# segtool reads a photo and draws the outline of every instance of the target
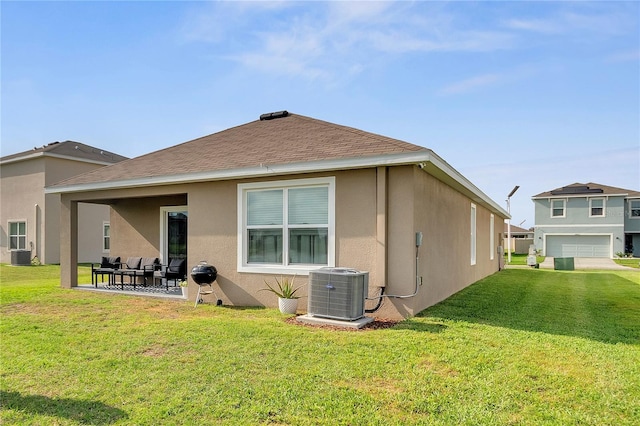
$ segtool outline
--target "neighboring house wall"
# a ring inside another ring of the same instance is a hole
[[[624,208],[624,226],[626,237],[631,240],[632,250],[633,257],[640,257],[640,216],[634,215],[632,213],[632,206],[634,207],[635,212],[639,212],[636,208],[640,206],[640,197],[625,199]]]
[[[376,315],[399,318],[413,315],[499,269],[497,250],[499,240],[498,225],[505,218],[494,216],[494,238],[489,235],[491,212],[476,204],[476,263],[471,263],[470,215],[472,200],[412,164],[406,166],[386,167],[252,179],[250,182],[335,177],[335,266],[348,267],[370,272],[369,296],[377,295],[381,286],[385,286],[388,294],[409,295],[416,289],[416,259],[415,232],[422,232],[424,236],[418,255],[417,275],[423,280],[416,297],[403,299],[386,298]],[[160,256],[160,208],[167,206],[188,205],[188,269],[204,259],[218,269],[219,295],[225,303],[241,306],[276,306],[277,300],[269,293],[260,291],[266,281],[279,274],[238,272],[238,185],[247,180],[230,180],[156,187],[101,191],[82,194],[63,194],[63,205],[69,205],[69,199],[113,199],[111,221],[111,256]],[[305,272],[296,276],[297,284],[305,284],[309,281]],[[195,298],[198,286],[190,280],[190,297]],[[72,280],[63,277],[62,284],[71,285]],[[300,295],[306,296],[306,285]],[[70,243],[63,237],[63,246]],[[301,305],[304,310],[306,297]]]
[[[535,231],[534,238],[536,249],[541,250],[543,255],[550,255],[554,253],[546,253],[561,243],[570,246],[584,247],[593,246],[593,252],[583,251],[578,247],[577,257],[613,257],[615,253],[624,251],[625,225],[625,202],[623,196],[609,196],[597,194],[588,196],[578,196],[558,197],[546,199],[534,199],[535,209]],[[591,216],[591,199],[604,200],[604,216]],[[553,200],[564,200],[564,215],[560,217],[552,217],[552,204]]]
[[[2,198],[0,205],[0,263],[11,263],[11,253],[9,243],[9,222],[20,221],[26,222],[26,250],[31,250],[31,257],[38,255],[41,260],[45,249],[42,243],[45,215],[44,217],[45,199],[43,189],[45,184],[44,175],[44,162],[40,159],[15,163],[5,164],[0,167],[0,191]]]
[[[27,250],[31,250],[31,257],[38,257],[41,263],[54,264],[60,262],[60,196],[55,194],[44,194],[44,187],[72,176],[93,170],[104,165],[59,158],[41,156],[36,158],[2,164],[0,175],[2,201],[0,209],[0,263],[11,263],[11,257],[8,238],[8,225],[10,221],[25,220],[27,225]],[[106,205],[94,205],[82,204],[79,210],[78,246],[79,246],[79,262],[97,262],[103,254],[102,245],[102,224],[109,221],[110,207]]]

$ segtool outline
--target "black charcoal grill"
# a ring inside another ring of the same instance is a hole
[[[210,265],[205,261],[201,261],[198,265],[194,266],[191,271],[191,277],[199,286],[198,292],[194,307],[197,307],[198,303],[203,303],[204,301],[202,297],[205,295],[213,294],[216,299],[216,303],[218,306],[222,305],[222,300],[219,299],[213,288],[212,284],[217,278],[217,270],[214,266]],[[202,289],[208,285],[209,289]]]

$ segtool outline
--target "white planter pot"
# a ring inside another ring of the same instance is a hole
[[[298,299],[292,299],[278,298],[278,304],[280,312],[284,314],[296,314],[297,310],[298,303]]]

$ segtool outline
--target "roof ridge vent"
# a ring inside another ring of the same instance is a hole
[[[288,111],[284,110],[282,111],[274,112],[262,114],[260,116],[260,121],[269,120],[286,117],[289,115]]]

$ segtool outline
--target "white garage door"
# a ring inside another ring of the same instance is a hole
[[[547,236],[546,241],[546,255],[552,257],[601,257],[606,258],[610,257],[610,236],[593,236],[584,235],[580,236]]]

